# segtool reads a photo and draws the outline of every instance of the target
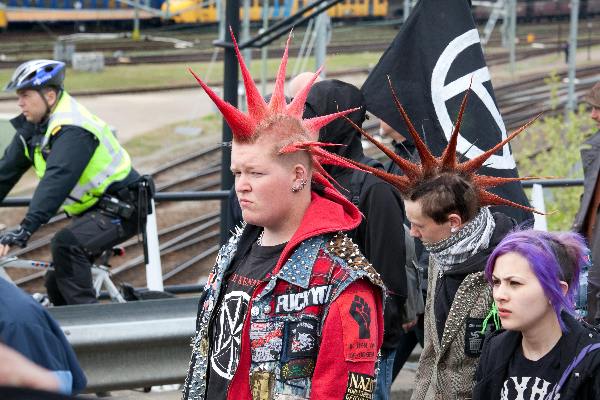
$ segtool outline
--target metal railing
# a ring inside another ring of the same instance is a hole
[[[181,192],[159,192],[155,194],[154,198],[156,202],[165,201],[197,201],[220,200],[226,199],[228,197],[229,191],[221,190],[217,191]],[[0,203],[0,207],[27,207],[32,199],[29,197],[7,197]]]
[[[49,308],[50,313],[58,322],[75,351],[89,382],[85,390],[90,393],[124,389],[138,388],[169,384],[180,384],[184,382],[191,353],[190,344],[195,332],[195,322],[199,297],[141,301],[125,303],[82,305]]]

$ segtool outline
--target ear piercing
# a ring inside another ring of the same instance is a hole
[[[307,181],[306,179],[302,179],[300,183],[297,185],[291,187],[291,191],[295,193],[296,193],[303,189],[307,183]]]

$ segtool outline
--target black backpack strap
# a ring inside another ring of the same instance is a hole
[[[554,388],[552,392],[544,398],[549,400],[555,398],[556,393],[559,393],[568,378],[573,371],[584,359],[588,354],[599,349],[600,349],[600,343],[593,343],[584,347],[580,352],[576,358],[572,360],[572,361],[564,371],[558,383]]]
[[[354,169],[350,184],[350,197],[349,199],[354,205],[358,207],[364,184],[367,176],[366,172]],[[363,156],[359,162],[372,167],[383,170],[384,168],[383,164],[377,160],[373,159],[369,157]]]

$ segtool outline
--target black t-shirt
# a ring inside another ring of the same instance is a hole
[[[208,375],[207,398],[213,400],[226,399],[229,385],[237,369],[240,357],[243,325],[248,312],[249,301],[255,289],[261,281],[268,279],[267,275],[273,270],[286,243],[274,246],[260,246],[255,243],[250,250],[234,267],[227,277],[225,285],[222,289],[217,311],[212,321],[210,343],[210,351]]]
[[[520,345],[509,363],[508,373],[508,377],[504,382],[500,398],[508,400],[525,399],[545,399],[548,394],[550,394],[560,379],[562,372],[560,368],[560,344],[563,339],[561,338],[549,353],[536,361],[528,360],[524,355]]]

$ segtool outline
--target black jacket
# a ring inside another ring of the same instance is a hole
[[[438,335],[438,339],[441,340],[449,313],[456,293],[459,287],[467,275],[473,273],[483,271],[489,256],[499,243],[516,225],[515,221],[509,217],[501,213],[494,213],[493,215],[496,225],[491,237],[489,246],[486,249],[479,252],[462,263],[452,268],[441,276],[437,281],[436,288],[434,310]]]
[[[64,374],[69,373],[72,379],[71,389],[75,393],[81,392],[86,386],[87,380],[74,352],[63,332],[58,324],[47,311],[29,295],[17,287],[13,283],[0,278],[0,342],[14,349],[31,361],[42,367],[52,371],[60,371]],[[0,399],[5,399],[1,395]]]
[[[49,151],[44,154],[46,161],[46,171],[35,191],[27,213],[21,224],[24,228],[33,233],[43,224],[47,223],[56,213],[78,181],[93,155],[98,145],[98,139],[92,134],[79,126],[63,126],[58,133],[52,135],[49,145]],[[21,177],[34,163],[25,156],[25,147],[32,159],[35,147],[43,140],[46,129],[47,123],[36,125],[28,122],[22,114],[10,121],[17,131],[0,161],[0,201],[4,199]],[[133,183],[139,179],[139,175],[133,168],[131,172],[123,181],[112,184],[107,192],[116,194],[120,189]]]
[[[584,192],[582,196],[579,210],[575,218],[574,224],[572,230],[586,235],[586,223],[594,223],[594,221],[585,221],[593,199],[594,193],[600,173],[600,130],[596,134],[584,142],[584,147],[581,151],[581,155],[584,173]],[[590,268],[588,275],[588,316],[587,320],[592,323],[596,323],[600,322],[600,267],[597,265]],[[589,244],[590,245],[592,261],[600,260],[600,230],[596,226]],[[595,222],[597,225],[598,217]]]
[[[7,386],[0,386],[0,399],[5,400],[75,400],[79,397],[69,396],[53,392],[43,391],[28,388]]]
[[[520,333],[513,331],[499,330],[488,336],[484,344],[475,378],[476,382],[473,393],[473,400],[480,400],[499,399],[503,384],[507,377],[509,363],[518,346],[520,346],[522,337]],[[587,354],[568,376],[560,391],[560,400],[595,400],[600,399],[600,350],[596,350]],[[564,311],[561,315],[568,330],[560,344],[560,365],[555,366],[563,373],[586,345],[600,343],[600,334],[586,326]]]
[[[364,216],[362,223],[352,235],[361,251],[381,276],[388,290],[389,296],[385,306],[384,319],[385,331],[383,347],[389,349],[396,348],[402,331],[402,314],[403,304],[407,294],[406,282],[404,232],[402,224],[405,218],[403,202],[400,193],[392,186],[373,175],[357,172],[364,175],[357,206]],[[364,99],[361,92],[354,86],[337,80],[325,80],[315,84],[309,93],[304,114],[305,119],[355,107],[364,106],[347,116],[360,127],[365,119]],[[345,119],[339,118],[320,130],[319,141],[340,144],[344,146],[329,147],[328,150],[350,159],[365,162],[360,133],[353,128]],[[348,168],[326,166],[325,168],[342,187],[341,191],[350,198],[355,193],[351,193],[352,180],[356,173]]]

